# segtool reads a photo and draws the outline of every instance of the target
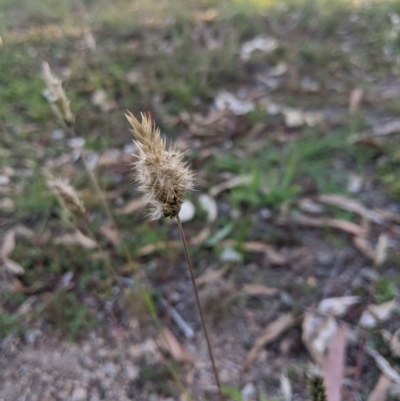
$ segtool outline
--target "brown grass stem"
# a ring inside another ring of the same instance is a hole
[[[188,264],[192,283],[193,285],[196,301],[197,306],[200,317],[203,330],[206,340],[209,355],[212,365],[212,367],[218,390],[219,397],[220,401],[224,401],[224,398],[222,394],[222,390],[217,371],[216,367],[213,353],[207,329],[201,305],[195,280],[192,262],[188,251],[188,247],[182,224],[178,214],[176,218],[180,233],[184,249],[185,256]]]

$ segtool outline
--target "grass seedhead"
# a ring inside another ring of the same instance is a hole
[[[134,165],[136,173],[135,178],[139,185],[139,189],[144,195],[146,202],[149,206],[150,210],[150,220],[157,220],[163,217],[175,218],[179,214],[183,201],[183,197],[186,191],[193,188],[193,174],[183,160],[183,152],[173,147],[167,149],[165,141],[160,134],[160,130],[152,123],[151,118],[141,113],[142,122],[140,122],[134,117],[132,113],[128,112],[126,117],[131,125],[131,131],[135,139],[134,142],[140,152],[134,155],[135,159]]]
[[[64,90],[60,79],[53,75],[51,68],[47,62],[43,62],[42,71],[43,78],[47,88],[43,92],[43,94],[49,102],[55,115],[69,127],[73,126],[75,121],[75,117],[70,108],[70,103]]]

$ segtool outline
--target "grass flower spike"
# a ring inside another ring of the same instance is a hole
[[[135,157],[136,180],[139,184],[139,190],[144,193],[145,199],[150,208],[150,220],[157,220],[163,217],[169,217],[172,219],[178,216],[183,202],[183,197],[186,191],[193,188],[193,174],[183,160],[183,153],[172,146],[167,149],[165,140],[161,138],[159,129],[152,123],[151,118],[141,113],[142,122],[139,122],[132,113],[128,112],[126,116],[131,126],[131,131],[135,139],[134,142],[138,148],[139,152]]]
[[[82,201],[80,199],[74,188],[69,185],[58,179],[52,182],[52,186],[54,187],[55,191],[60,203],[65,211],[71,216],[77,220],[82,219],[85,215],[86,211]]]
[[[46,89],[42,92],[51,105],[52,109],[56,116],[66,123],[69,127],[73,125],[75,121],[75,117],[70,108],[70,103],[62,87],[62,82],[58,78],[54,76],[48,63],[44,61],[42,69],[43,77],[46,85]]]

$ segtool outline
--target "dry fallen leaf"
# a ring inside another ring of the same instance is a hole
[[[246,42],[242,44],[240,51],[240,56],[241,60],[246,61],[250,59],[252,53],[257,50],[265,53],[269,53],[275,50],[278,46],[278,42],[275,38],[271,37],[267,37],[257,36],[251,40]]]
[[[283,397],[284,401],[291,401],[292,397],[292,387],[288,377],[284,374],[283,373],[280,377],[281,390]]]
[[[350,307],[354,305],[359,302],[360,298],[357,296],[345,296],[339,297],[327,298],[321,301],[318,306],[318,312],[336,317],[340,317],[346,313]]]
[[[369,396],[367,401],[385,401],[387,397],[388,392],[391,382],[385,375],[381,374],[377,382]]]
[[[325,382],[327,396],[329,401],[341,401],[341,389],[343,382],[345,366],[346,333],[346,327],[339,325],[331,341],[328,349],[322,361],[322,374],[324,378],[324,384]]]
[[[23,267],[18,263],[8,257],[13,251],[15,248],[16,243],[15,238],[16,229],[10,229],[7,233],[4,239],[1,249],[1,259],[5,268],[10,274],[17,275],[21,275],[25,272]]]
[[[237,96],[224,90],[219,92],[214,101],[215,107],[219,110],[223,110],[227,109],[231,111],[236,115],[244,115],[248,113],[253,110],[255,106],[253,102],[245,99],[241,99]]]
[[[206,227],[201,230],[200,230],[196,236],[192,236],[189,240],[189,245],[194,246],[199,246],[203,244],[209,237],[211,233],[211,229],[210,227]]]
[[[241,244],[241,248],[249,252],[261,252],[265,254],[267,258],[272,264],[279,265],[285,265],[287,262],[287,258],[274,249],[272,246],[260,241],[249,241]],[[226,244],[234,246],[234,241],[230,240],[227,240],[222,243]]]
[[[392,381],[397,384],[400,384],[400,375],[390,364],[384,357],[375,350],[371,348],[368,346],[366,346],[365,349],[368,354],[374,359],[378,367],[385,376]]]
[[[315,202],[312,199],[308,198],[303,198],[299,200],[299,206],[302,211],[309,214],[318,215],[324,212],[324,208],[322,205]]]
[[[322,112],[305,112],[301,110],[286,107],[282,109],[282,113],[284,117],[286,127],[293,128],[300,127],[306,124],[311,127],[323,122],[324,117]]]
[[[307,312],[304,317],[302,325],[302,339],[304,344],[314,359],[318,364],[322,365],[326,352],[332,339],[335,335],[339,326],[335,318],[331,316],[316,312]]]
[[[261,284],[245,284],[241,290],[241,293],[252,296],[270,296],[275,295],[280,291],[276,288],[267,287]]]
[[[171,248],[172,249],[178,248],[181,244],[180,242],[176,241],[171,241],[169,242],[160,242],[153,244],[149,244],[144,246],[138,250],[135,254],[135,256],[145,256],[150,254],[154,252],[161,251],[165,249]]]
[[[267,326],[261,333],[248,353],[245,362],[243,366],[244,370],[247,370],[257,357],[260,352],[264,346],[278,338],[278,336],[292,327],[300,321],[300,317],[296,317],[291,313],[286,313],[270,323]]]
[[[342,297],[327,298],[321,301],[315,311],[310,311],[306,313],[303,321],[302,328],[303,331],[302,338],[305,345],[316,362],[322,365],[327,351],[340,326],[337,321],[336,318],[344,315],[351,306],[359,302],[359,297],[355,296],[346,296]]]
[[[108,226],[103,225],[101,226],[100,226],[99,230],[113,245],[118,246],[120,245],[121,241],[121,239],[118,231]]]
[[[361,102],[363,95],[363,89],[359,88],[356,88],[351,91],[349,101],[349,110],[350,114],[355,114],[357,111]]]
[[[390,349],[393,355],[397,357],[400,357],[400,327],[393,335],[390,340]]]
[[[8,258],[3,258],[3,261],[4,265],[9,273],[15,275],[21,275],[25,273],[25,271],[23,267],[18,263]]]
[[[331,194],[325,194],[317,197],[317,201],[327,204],[338,207],[347,211],[358,214],[361,216],[374,222],[374,223],[381,224],[383,221],[382,217],[374,211],[368,209],[360,203],[355,200],[341,195]]]
[[[178,361],[187,362],[194,362],[195,360],[194,355],[190,354],[183,345],[179,343],[179,342],[175,336],[168,328],[164,328],[161,333],[159,341],[162,346],[167,349],[173,358]]]
[[[326,218],[317,218],[298,213],[293,213],[289,216],[291,220],[299,224],[312,227],[328,227],[338,229],[345,232],[362,237],[365,233],[365,229],[357,224],[345,220]]]
[[[97,242],[92,239],[86,236],[79,231],[78,230],[73,234],[66,234],[54,239],[54,243],[57,244],[69,245],[73,244],[77,244],[82,246],[85,248],[89,249],[93,249],[97,247]]]
[[[383,219],[394,222],[395,223],[400,224],[400,215],[381,209],[374,209],[375,212],[381,216],[382,216]]]
[[[212,197],[214,197],[220,193],[221,192],[225,190],[234,188],[238,186],[245,185],[251,183],[252,179],[253,178],[249,175],[241,175],[232,178],[211,188],[209,192]]]
[[[371,328],[376,326],[378,322],[383,322],[390,318],[392,313],[397,306],[396,299],[379,304],[375,305],[369,305],[364,311],[361,316],[360,321],[360,326]]]
[[[231,267],[229,264],[225,264],[222,268],[214,270],[215,269],[207,269],[202,275],[197,278],[196,277],[196,282],[199,287],[206,284],[220,280],[228,271]]]
[[[355,236],[353,239],[353,243],[358,250],[359,250],[371,260],[375,260],[375,251],[367,239],[364,235],[360,236]]]
[[[374,129],[373,134],[375,136],[381,136],[388,135],[400,132],[400,119],[395,119],[381,126]]]
[[[207,214],[207,221],[211,223],[215,221],[216,220],[218,211],[217,204],[214,198],[206,194],[201,194],[198,200],[201,207]]]
[[[8,257],[11,254],[15,247],[15,229],[10,229],[5,236],[2,247],[1,248],[1,257],[4,259]]]
[[[375,257],[374,261],[376,266],[380,266],[384,263],[385,263],[387,256],[387,251],[389,244],[389,239],[387,235],[383,234],[382,233],[379,237],[377,245],[375,251]]]
[[[93,93],[91,97],[91,100],[93,104],[97,106],[104,112],[108,112],[115,109],[117,105],[115,101],[110,99],[108,94],[105,90],[101,89],[96,89]]]
[[[375,249],[372,246],[368,240],[365,236],[356,236],[353,238],[353,242],[356,248],[357,248],[376,264],[376,266],[381,266],[385,262],[387,255],[387,249],[389,245],[389,241],[387,235],[381,234],[378,240],[378,243]]]

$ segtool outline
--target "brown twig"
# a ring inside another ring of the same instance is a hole
[[[193,285],[196,301],[197,306],[200,317],[203,330],[206,339],[208,350],[209,356],[211,361],[214,375],[218,389],[220,401],[224,401],[224,398],[222,394],[221,384],[220,383],[216,367],[212,349],[207,330],[203,313],[201,306],[197,288],[195,280],[193,268],[192,263],[190,256],[188,252],[188,247],[182,224],[180,220],[179,215],[177,215],[176,218],[180,233],[184,249],[185,255],[189,268],[191,279]]]

